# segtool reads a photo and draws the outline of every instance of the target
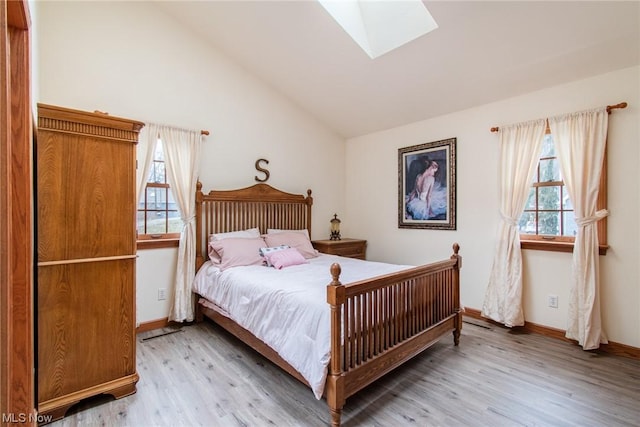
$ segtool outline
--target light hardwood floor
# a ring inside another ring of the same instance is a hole
[[[540,335],[521,333],[475,319],[465,319],[459,347],[454,347],[452,338],[445,337],[434,346],[347,401],[343,415],[343,427],[368,426],[640,426],[640,361],[621,357],[584,351],[576,345]],[[139,380],[137,394],[118,400],[103,396],[81,403],[69,411],[66,418],[48,425],[53,427],[72,426],[326,426],[330,419],[326,403],[315,399],[310,390],[212,323],[206,322],[182,328],[178,333],[168,328],[138,335],[137,351]],[[174,333],[145,340],[164,331]]]

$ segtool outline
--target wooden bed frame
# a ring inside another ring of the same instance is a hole
[[[454,344],[458,346],[462,322],[459,298],[459,271],[461,264],[458,244],[453,244],[454,253],[449,259],[370,279],[344,285],[339,282],[340,264],[333,264],[327,275],[327,300],[331,310],[331,358],[324,394],[330,409],[332,426],[340,426],[342,409],[347,398],[429,347],[446,334],[453,332]],[[208,235],[257,227],[265,234],[267,228],[282,229],[307,229],[311,234],[311,209],[313,200],[309,189],[306,196],[283,192],[263,183],[237,190],[202,192],[202,186],[199,182],[196,197],[196,272],[206,260]],[[272,349],[248,331],[216,311],[197,303],[195,320],[202,321],[205,315],[302,382],[309,385],[298,372]]]

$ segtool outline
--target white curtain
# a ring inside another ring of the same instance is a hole
[[[546,124],[546,120],[542,119],[500,128],[499,187],[500,217],[493,263],[482,309],[483,316],[504,324],[509,327],[524,325],[522,305],[522,259],[518,223],[525,206],[541,150]]]
[[[137,159],[138,163],[136,173],[136,199],[138,204],[143,196],[150,172],[158,137],[158,125],[147,123],[142,129],[139,136],[139,140],[137,146]]]
[[[566,337],[576,340],[585,350],[596,349],[602,343],[607,343],[607,338],[602,328],[600,311],[599,254],[597,228],[596,222],[609,214],[606,210],[597,211],[597,201],[601,174],[605,152],[608,122],[608,114],[605,107],[601,109],[577,113],[548,119],[552,132],[565,185],[573,205],[578,228],[573,250],[572,281],[570,287],[568,321]]]
[[[195,196],[202,137],[200,132],[184,130],[160,126],[159,131],[163,146],[167,179],[180,212],[183,225],[180,237],[178,252],[178,260],[175,281],[174,296],[169,315],[169,320],[181,322],[186,321],[192,321],[194,317],[193,304],[193,295],[191,289],[192,281],[195,275],[196,237],[195,214]]]

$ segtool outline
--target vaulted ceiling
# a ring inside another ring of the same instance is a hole
[[[237,1],[183,1],[157,2],[157,6],[183,23],[239,64],[344,137],[353,137],[429,118],[602,73],[640,64],[640,2],[634,1],[424,1],[440,28],[372,61],[317,2],[312,0],[286,1]]]

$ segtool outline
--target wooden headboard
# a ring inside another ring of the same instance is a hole
[[[259,183],[246,188],[233,190],[213,190],[206,194],[202,192],[202,184],[198,181],[196,195],[196,272],[208,257],[207,245],[209,234],[235,231],[258,227],[262,233],[266,233],[267,229],[307,229],[311,237],[311,210],[313,202],[310,188],[306,196],[284,192],[274,188],[267,184]]]

